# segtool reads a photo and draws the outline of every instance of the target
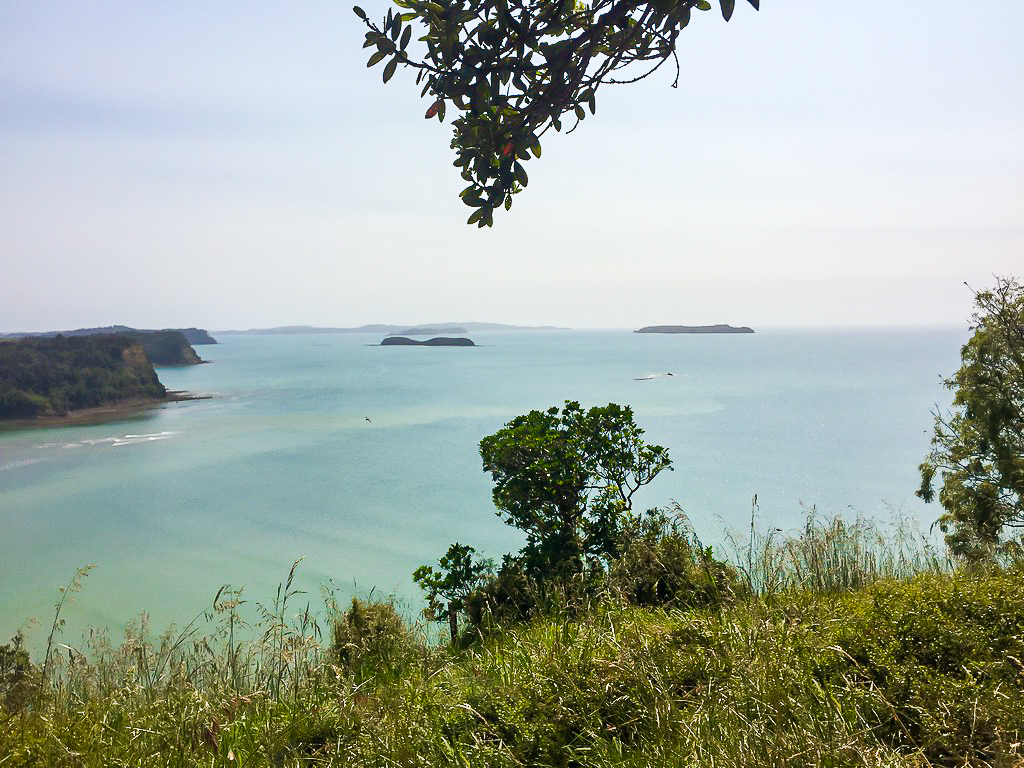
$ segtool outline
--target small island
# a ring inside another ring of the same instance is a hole
[[[389,336],[381,341],[380,346],[459,346],[463,347],[472,346],[476,345],[471,339],[462,337],[436,337],[426,340],[421,341],[412,339],[402,336]]]
[[[753,329],[746,327],[735,327],[725,324],[718,324],[707,326],[648,326],[635,331],[635,333],[689,334],[731,334],[740,333],[747,334],[754,333]]]

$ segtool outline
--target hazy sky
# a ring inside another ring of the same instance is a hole
[[[1024,2],[763,0],[759,14],[742,2],[727,25],[715,11],[698,15],[680,38],[683,77],[677,90],[667,69],[640,85],[604,88],[596,112],[573,136],[545,136],[543,158],[529,162],[530,186],[488,231],[468,227],[447,126],[422,119],[427,105],[408,70],[384,87],[380,68],[366,69],[362,27],[346,2],[4,0],[0,5],[0,333],[123,323],[139,327],[192,326],[221,329],[303,324],[344,326],[472,320],[585,327],[726,323],[760,326],[965,324],[973,288],[991,285],[993,275],[1024,273]],[[362,6],[375,17],[386,12],[385,2],[366,0]]]

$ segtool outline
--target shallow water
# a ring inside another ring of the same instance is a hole
[[[86,624],[120,629],[126,620],[148,610],[155,628],[186,621],[206,609],[221,584],[244,585],[249,601],[269,602],[295,559],[305,557],[296,580],[316,606],[321,586],[333,582],[342,598],[355,592],[395,594],[415,611],[419,598],[410,576],[416,565],[435,561],[453,541],[471,544],[494,558],[519,547],[520,535],[494,516],[489,479],[481,470],[476,444],[518,414],[575,399],[586,405],[629,403],[650,441],[668,447],[676,470],[662,474],[638,499],[639,508],[679,501],[707,543],[722,543],[726,529],[748,527],[755,492],[762,526],[798,527],[809,504],[826,513],[863,514],[885,520],[895,507],[930,524],[938,510],[915,499],[916,467],[927,451],[934,407],[950,400],[939,379],[955,371],[965,330],[767,331],[751,335],[652,335],[610,331],[480,333],[475,348],[382,347],[378,337],[356,335],[222,336],[220,345],[197,348],[212,365],[158,370],[165,386],[214,396],[209,400],[174,403],[108,424],[0,432],[0,578],[0,641],[35,616],[48,628],[58,590],[83,563],[97,564],[67,615],[66,641],[72,643]],[[35,627],[29,635],[37,645],[44,629]]]

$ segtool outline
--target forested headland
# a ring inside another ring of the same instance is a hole
[[[167,394],[141,341],[126,334],[100,334],[79,337],[29,338],[0,342],[0,420],[23,419],[65,415],[72,411],[128,402],[151,402],[165,399]]]

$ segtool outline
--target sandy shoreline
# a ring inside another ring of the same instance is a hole
[[[156,407],[169,403],[210,399],[209,395],[199,395],[186,392],[168,390],[165,399],[134,399],[117,403],[72,411],[63,416],[48,416],[26,419],[0,421],[0,431],[11,429],[59,427],[98,424],[120,420],[141,414]]]

